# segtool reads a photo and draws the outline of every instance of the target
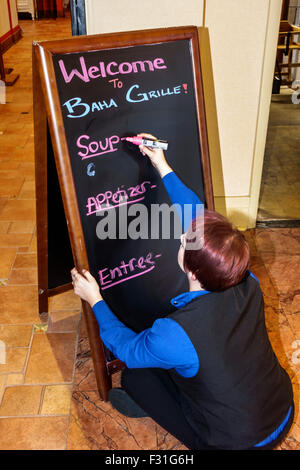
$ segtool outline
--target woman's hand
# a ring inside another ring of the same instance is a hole
[[[168,164],[165,157],[164,152],[160,149],[155,149],[140,145],[139,147],[142,154],[148,156],[152,164],[157,170],[162,178],[167,174],[173,171],[171,167]],[[156,140],[156,139],[153,135],[146,133],[139,133],[138,136],[147,139]]]
[[[72,283],[74,287],[74,293],[82,299],[86,301],[93,307],[98,301],[103,300],[100,291],[98,284],[94,277],[86,270],[82,270],[83,275],[79,274],[75,267],[71,271],[72,279]]]

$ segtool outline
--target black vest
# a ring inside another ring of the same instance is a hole
[[[247,449],[268,437],[282,422],[292,403],[292,388],[289,376],[280,365],[274,353],[268,337],[265,324],[263,298],[259,285],[250,275],[242,283],[223,292],[211,293],[198,297],[184,307],[168,316],[180,324],[187,333],[195,348],[199,359],[199,370],[193,378],[184,378],[173,370],[169,372],[180,390],[182,406],[187,419],[202,439],[209,445],[221,449]]]

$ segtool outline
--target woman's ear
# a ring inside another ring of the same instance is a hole
[[[198,288],[202,290],[204,290],[204,289],[201,284],[198,280],[196,276],[196,275],[191,272],[187,272],[187,275],[189,282],[197,283],[193,285],[195,286],[199,286]]]
[[[187,276],[189,280],[196,281],[197,279],[195,275],[190,271],[186,271]]]

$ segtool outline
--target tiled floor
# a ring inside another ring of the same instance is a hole
[[[31,70],[31,44],[33,40],[70,36],[70,24],[68,19],[59,19],[55,21],[21,21],[24,37],[4,55],[6,67],[12,67],[21,76],[13,87],[7,89],[7,104],[0,106],[0,333],[0,339],[6,344],[6,359],[4,364],[0,364],[0,449],[65,449],[69,450],[110,449],[130,450],[147,449],[185,449],[180,443],[153,422],[150,418],[128,419],[113,410],[109,403],[102,402],[98,395],[86,331],[81,321],[79,299],[70,291],[51,298],[49,321],[43,324],[37,311],[37,273],[36,254],[33,146]],[[300,367],[300,291],[299,276],[300,254],[300,229],[260,229],[247,232],[253,255],[252,270],[259,277],[266,301],[266,320],[272,343],[281,362],[288,370],[293,381],[296,405],[295,422],[288,436],[278,449],[300,449],[299,389]],[[115,374],[112,379],[118,385],[119,375]]]

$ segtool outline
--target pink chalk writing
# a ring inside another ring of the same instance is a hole
[[[157,187],[149,181],[145,181],[141,183],[141,184],[123,189],[125,185],[120,186],[115,192],[109,190],[98,194],[97,196],[88,198],[86,206],[88,210],[86,214],[88,216],[96,213],[102,211],[111,209],[116,208],[123,205],[135,203],[141,201],[145,198],[145,194],[148,189],[153,189]]]
[[[81,135],[76,142],[77,147],[81,149],[77,154],[83,159],[81,160],[93,157],[98,156],[117,151],[119,149],[115,146],[120,142],[120,138],[118,136],[114,135],[110,137],[107,137],[101,140],[94,140],[90,141],[90,136],[86,135]]]
[[[125,74],[145,72],[153,72],[156,70],[166,69],[167,67],[164,62],[164,59],[160,58],[156,58],[153,60],[142,60],[131,62],[126,62],[118,63],[114,61],[107,63],[101,61],[95,65],[88,67],[83,56],[79,57],[79,63],[78,68],[73,68],[71,71],[67,72],[64,62],[61,58],[58,63],[63,77],[66,83],[70,83],[73,79],[75,77],[85,82],[90,82],[91,79],[104,78],[121,74]]]
[[[150,251],[146,256],[142,256],[138,258],[133,257],[126,263],[123,259],[119,266],[111,269],[106,268],[99,270],[99,278],[102,291],[116,285],[127,281],[134,278],[145,274],[155,269],[156,265],[156,259],[162,256],[158,254],[153,257],[153,255]]]

